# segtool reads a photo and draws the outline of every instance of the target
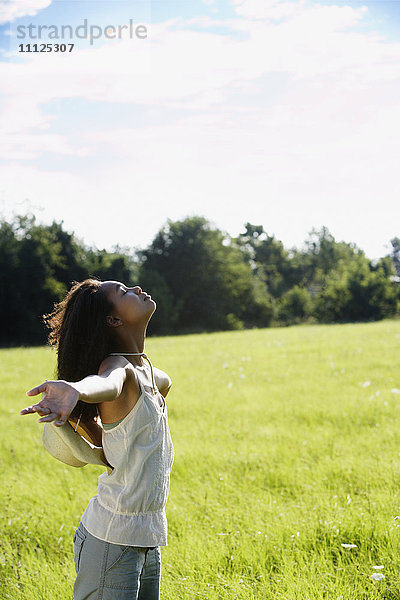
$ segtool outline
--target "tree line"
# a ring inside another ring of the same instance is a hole
[[[72,282],[92,277],[138,283],[156,299],[157,310],[150,323],[149,334],[170,334],[287,325],[305,322],[333,323],[377,320],[398,315],[400,310],[400,238],[391,239],[391,253],[373,262],[354,244],[337,241],[326,227],[312,231],[301,249],[286,249],[281,241],[266,232],[262,225],[245,224],[243,232],[236,237],[232,237],[216,228],[204,218],[196,216],[179,221],[170,221],[158,232],[150,245],[144,250],[116,247],[110,251],[88,247],[55,221],[49,225],[38,224],[34,217],[24,215],[0,221],[0,310],[2,318],[0,345],[42,344],[46,340],[46,332],[42,322],[42,315],[51,311],[54,304],[62,298]]]

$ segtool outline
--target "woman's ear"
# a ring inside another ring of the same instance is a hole
[[[122,320],[117,317],[114,317],[110,315],[106,317],[106,319],[107,325],[111,327],[117,327],[123,325],[123,324]]]

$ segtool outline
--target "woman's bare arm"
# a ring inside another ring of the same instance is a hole
[[[38,422],[55,422],[55,425],[60,426],[64,424],[79,400],[89,403],[97,403],[115,400],[121,393],[129,371],[132,367],[128,361],[122,357],[107,357],[100,366],[99,375],[91,375],[77,382],[67,382],[62,380],[52,381],[47,381],[33,388],[27,392],[27,396],[35,396],[42,393],[43,397],[37,404],[27,407],[20,412],[21,415],[37,413],[42,417]]]

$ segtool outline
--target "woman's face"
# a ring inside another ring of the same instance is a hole
[[[110,316],[121,321],[125,325],[147,324],[149,320],[156,308],[156,304],[149,294],[143,292],[139,286],[127,287],[122,283],[115,281],[106,281],[101,283],[101,287],[104,291],[112,304],[113,308]]]

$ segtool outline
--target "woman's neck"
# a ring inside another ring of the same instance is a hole
[[[112,352],[117,354],[126,355],[127,360],[133,364],[138,365],[143,365],[143,358],[139,355],[144,353],[145,333],[138,335],[131,332],[123,331],[113,346]],[[128,356],[129,353],[132,356]]]

